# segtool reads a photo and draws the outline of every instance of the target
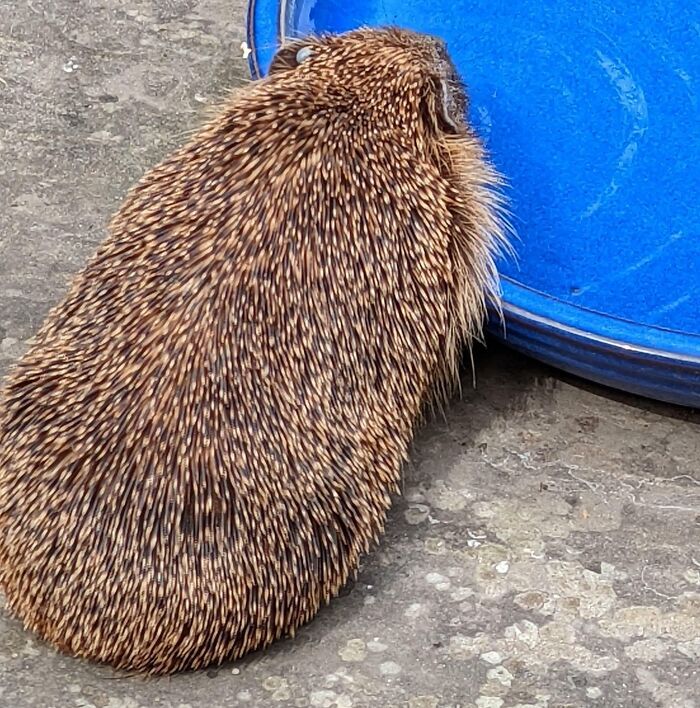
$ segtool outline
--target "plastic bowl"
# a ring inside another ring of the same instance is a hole
[[[700,4],[695,0],[649,0],[636,4],[622,1],[464,0],[443,5],[412,0],[318,0],[304,1],[250,0],[248,32],[251,74],[263,76],[278,45],[286,39],[316,32],[340,32],[361,26],[397,25],[442,36],[470,91],[472,123],[484,140],[495,164],[508,178],[519,260],[500,262],[506,320],[505,343],[540,360],[594,381],[672,403],[700,407]],[[494,336],[505,336],[496,322],[490,324]]]

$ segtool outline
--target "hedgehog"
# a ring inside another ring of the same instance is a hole
[[[467,93],[442,40],[391,26],[294,40],[278,48],[266,77],[233,91],[189,141],[140,179],[110,222],[105,240],[46,318],[27,351],[9,373],[0,397],[0,583],[10,610],[32,631],[62,652],[137,673],[160,675],[218,665],[292,635],[353,578],[361,559],[378,541],[416,428],[431,405],[443,405],[458,385],[461,355],[481,336],[488,307],[500,305],[496,258],[508,239],[502,180],[466,119]]]

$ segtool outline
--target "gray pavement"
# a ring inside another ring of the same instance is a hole
[[[134,677],[57,654],[27,633],[0,607],[0,707],[102,708],[230,706],[398,707],[429,708],[700,707],[700,415],[584,384],[495,346],[478,357],[478,388],[472,391],[468,374],[463,397],[420,433],[384,538],[364,564],[356,584],[290,641],[221,669],[157,680]],[[206,106],[247,77],[240,49],[245,19],[241,0],[2,0],[0,7],[0,374],[20,355],[52,303],[104,235],[104,225],[130,185],[202,120]]]

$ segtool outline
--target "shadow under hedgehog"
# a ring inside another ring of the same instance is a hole
[[[110,224],[108,236],[57,307],[50,312],[27,353],[10,372],[0,399],[0,583],[11,609],[32,630],[64,652],[139,672],[163,674],[221,663],[291,634],[338,592],[380,533],[416,426],[427,403],[444,401],[456,382],[461,348],[480,333],[488,300],[499,306],[494,254],[506,243],[499,178],[465,121],[466,95],[441,41],[391,27],[304,39],[281,47],[266,78],[236,91],[192,140],[147,174],[134,188]]]

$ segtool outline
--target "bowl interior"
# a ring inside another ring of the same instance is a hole
[[[518,283],[543,296],[540,307],[556,301],[555,311],[568,305],[640,325],[685,333],[700,333],[700,34],[700,4],[693,0],[647,0],[639,4],[609,0],[519,0],[515,2],[463,0],[443,5],[412,0],[290,0],[281,8],[270,0],[258,0],[269,24],[285,38],[326,31],[343,31],[363,25],[396,24],[442,36],[468,87],[471,100],[471,121],[483,139],[497,167],[507,176],[514,224],[520,238],[518,263],[501,262],[501,272],[510,282],[506,292],[517,299]],[[256,58],[264,74],[274,49],[274,41],[257,41]]]

